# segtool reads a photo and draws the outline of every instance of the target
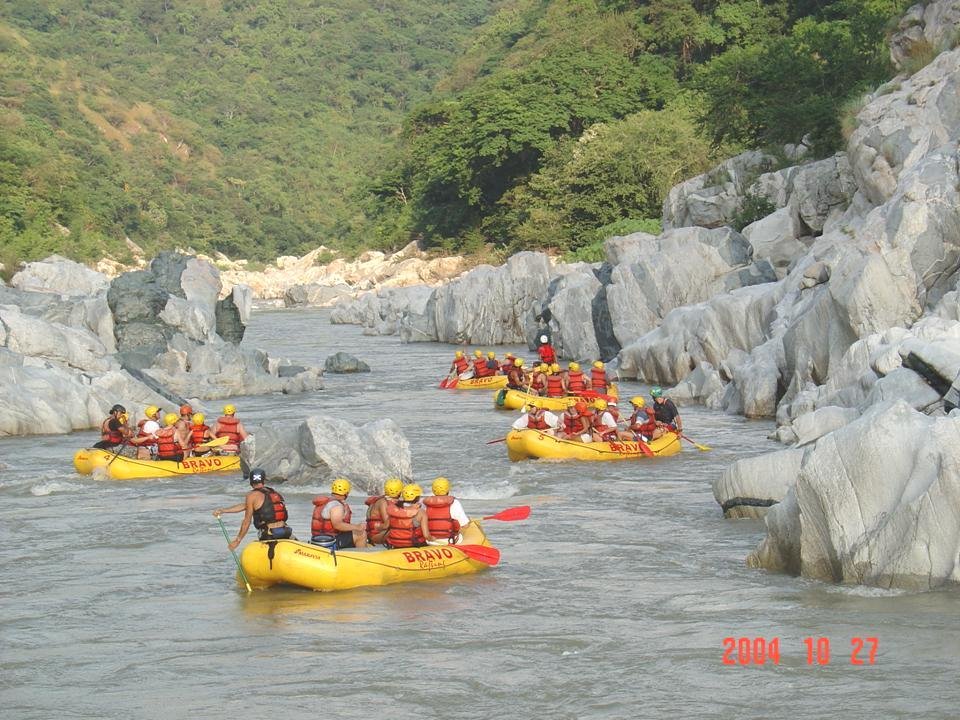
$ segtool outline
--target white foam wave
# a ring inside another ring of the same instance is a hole
[[[76,492],[84,490],[83,486],[79,484],[56,480],[46,480],[38,483],[30,488],[31,494],[35,496],[45,496],[57,493],[61,493]]]

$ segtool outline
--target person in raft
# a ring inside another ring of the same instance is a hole
[[[184,404],[179,407],[179,417],[176,423],[176,436],[181,446],[185,448],[185,456],[189,457],[192,446],[192,442],[190,428],[192,420],[193,410],[189,404]]]
[[[513,360],[507,373],[507,387],[511,389],[523,391],[526,387],[525,375],[523,369],[524,361],[521,357]]]
[[[495,352],[491,351],[487,353],[487,368],[490,374],[496,375],[501,374],[501,364],[496,358]]]
[[[591,419],[592,442],[616,442],[619,438],[617,420],[617,412],[614,404],[608,404],[604,399],[598,399],[593,403],[597,411]]]
[[[654,386],[651,390],[651,396],[654,401],[655,416],[658,423],[663,423],[670,430],[674,430],[678,433],[682,433],[682,422],[676,406],[672,400],[663,396],[663,392],[661,386]]]
[[[593,411],[586,403],[581,401],[566,410],[561,416],[562,426],[562,434],[565,439],[587,443],[592,441],[593,427]]]
[[[201,456],[212,451],[208,448],[198,448],[198,446],[211,440],[215,439],[210,427],[205,424],[205,415],[201,413],[196,413],[192,415],[190,429],[191,454],[194,456]]]
[[[367,546],[366,524],[351,524],[352,512],[346,500],[351,490],[351,482],[345,478],[337,478],[332,482],[329,496],[319,496],[313,499],[314,507],[311,526],[311,543],[326,544],[325,538],[335,538],[331,541],[337,549],[363,548]]]
[[[541,363],[545,363],[549,366],[556,362],[556,354],[554,349],[550,343],[547,335],[543,334],[539,336],[539,345],[537,349],[539,357]]]
[[[388,507],[395,504],[399,498],[403,487],[403,482],[397,478],[389,478],[384,483],[382,495],[368,497],[365,503],[368,507],[366,521],[367,542],[372,545],[384,544],[389,522]]]
[[[473,378],[481,378],[494,375],[494,371],[488,366],[488,361],[481,350],[478,349],[474,351],[473,369],[474,373]]]
[[[108,417],[101,423],[101,440],[92,446],[97,449],[112,449],[125,443],[133,434],[127,424],[128,418],[125,407],[116,403],[110,410]]]
[[[138,422],[136,435],[129,440],[130,444],[137,446],[137,459],[151,459],[156,449],[156,432],[161,429],[160,422],[160,407],[151,405],[145,408],[145,418]]]
[[[267,475],[263,469],[255,468],[250,471],[249,482],[252,489],[247,493],[243,502],[226,508],[219,508],[213,511],[213,516],[219,518],[221,514],[244,512],[244,516],[238,533],[228,547],[232,550],[239,546],[247,532],[252,521],[261,541],[287,539],[292,537],[292,530],[286,523],[288,515],[285,503],[281,494],[272,488],[265,485]]]
[[[226,404],[223,409],[223,416],[219,417],[212,429],[213,435],[217,438],[225,436],[229,438],[228,442],[220,448],[221,454],[227,454],[234,455],[239,453],[239,446],[248,436],[241,422],[235,417],[236,409],[233,404]]]
[[[181,462],[183,459],[186,448],[181,443],[176,425],[179,417],[174,413],[167,413],[164,418],[164,427],[155,433],[156,439],[156,459]]]
[[[594,362],[590,372],[590,389],[598,393],[603,394],[607,393],[609,383],[607,377],[603,361],[598,360]]]
[[[450,481],[444,477],[437,477],[432,484],[433,496],[423,498],[423,503],[426,508],[429,532],[433,539],[432,544],[454,544],[462,541],[461,529],[467,525],[470,521],[463,508],[460,500],[450,494]]]
[[[455,353],[454,359],[451,365],[448,373],[447,380],[462,379],[468,379],[463,375],[467,373],[470,367],[470,363],[464,355],[463,351],[457,350]]]
[[[418,484],[408,484],[403,487],[400,499],[396,505],[388,507],[389,525],[386,540],[388,546],[392,548],[415,547],[422,547],[435,539],[430,535],[427,513],[421,501],[422,489]]]
[[[559,417],[553,413],[537,405],[530,405],[523,408],[523,415],[512,424],[512,428],[517,430],[530,429],[534,429],[547,434],[553,435],[558,427],[560,422]]]
[[[665,428],[659,427],[656,421],[654,409],[646,406],[644,398],[640,396],[635,396],[629,400],[634,410],[628,422],[628,429],[620,433],[620,439],[628,441],[646,441],[660,437],[664,434]]]

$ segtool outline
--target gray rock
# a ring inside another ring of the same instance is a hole
[[[803,450],[789,449],[738,460],[726,468],[713,485],[714,496],[727,518],[759,518],[765,516],[770,507],[782,501],[796,481],[804,454]]]
[[[338,352],[333,355],[327,357],[324,364],[325,372],[334,373],[347,373],[370,372],[370,367],[366,363],[347,353],[343,352]]]
[[[53,255],[41,261],[27,263],[11,280],[11,286],[23,291],[43,292],[66,296],[76,296],[89,297],[105,291],[110,283],[106,276],[83,265],[57,255]]]

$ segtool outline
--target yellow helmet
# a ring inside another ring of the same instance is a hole
[[[496,356],[495,352],[491,351],[490,350],[487,354],[487,357],[491,359],[494,359]]]
[[[351,492],[351,483],[345,478],[336,478],[331,485],[331,493],[333,494],[346,496]]]
[[[167,426],[171,426],[175,424],[179,420],[179,416],[174,413],[167,413],[164,417],[164,424]]]
[[[422,490],[420,486],[416,484],[408,484],[403,487],[401,495],[403,500],[409,502],[414,501],[422,495]]]
[[[397,478],[388,478],[384,484],[384,494],[386,497],[395,498],[399,497],[403,488],[403,482]]]
[[[146,417],[151,418],[155,417],[159,412],[159,407],[151,405],[145,409],[145,413]]]
[[[593,363],[593,367],[599,369],[603,369],[604,365],[603,361],[598,360]]]
[[[444,496],[449,494],[450,488],[450,483],[448,479],[444,477],[437,477],[432,484],[432,490],[434,495],[439,496]]]
[[[570,362],[567,368],[571,371],[579,371],[580,367],[579,363],[575,362]]]
[[[204,424],[205,418],[204,414],[200,413],[195,413],[192,417],[192,421],[193,425],[199,426]]]
[[[463,356],[463,351],[459,350],[455,351],[455,357],[458,358],[462,358]]]
[[[545,363],[540,363],[537,369],[541,372],[546,372],[549,370],[549,366]]]
[[[513,363],[515,367],[521,367],[525,364],[523,358],[516,358]]]
[[[121,413],[118,417],[118,421],[119,421],[121,425],[125,425],[128,421],[129,417],[128,417],[127,413]]]
[[[483,354],[481,350],[478,349],[474,351],[474,355],[475,357],[480,358],[484,355]]]
[[[602,411],[607,409],[608,405],[607,401],[600,399],[596,399],[594,402],[594,407],[597,409]]]
[[[228,404],[224,406],[223,411],[224,415],[234,415],[236,412],[236,407],[232,404]]]
[[[558,363],[555,363],[551,364],[550,369],[552,373],[558,373],[561,371],[561,367]]]
[[[630,403],[637,408],[641,409],[645,407],[645,399],[640,396],[636,396],[630,399]]]

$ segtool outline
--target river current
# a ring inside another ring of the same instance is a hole
[[[235,568],[211,509],[240,501],[247,487],[239,475],[132,481],[98,480],[73,473],[71,455],[96,440],[96,433],[0,439],[0,572],[0,718],[360,718],[697,718],[894,717],[955,718],[960,716],[958,589],[916,594],[824,584],[747,568],[743,560],[764,535],[761,521],[724,521],[709,484],[735,458],[773,449],[770,424],[696,408],[681,408],[688,435],[713,449],[702,453],[689,444],[676,458],[608,463],[508,462],[505,445],[485,442],[502,437],[513,415],[492,409],[492,391],[450,392],[435,388],[453,355],[451,345],[401,343],[394,337],[364,337],[356,326],[329,326],[327,311],[256,311],[244,343],[302,363],[319,364],[337,349],[351,352],[372,365],[371,374],[327,377],[326,390],[306,395],[235,398],[239,415],[248,428],[270,418],[296,422],[311,414],[329,414],[357,423],[393,417],[410,440],[416,479],[427,486],[438,473],[449,477],[471,516],[527,503],[533,512],[526,522],[485,523],[489,536],[502,553],[501,564],[477,576],[329,594],[278,588],[246,594],[235,582]],[[312,496],[329,488],[320,483],[282,486],[295,532],[308,534]],[[725,638],[779,641],[779,662],[740,664],[736,651],[724,660]],[[874,662],[869,664],[870,641],[851,659],[853,638],[877,638]],[[829,663],[817,664],[817,638],[829,640]],[[648,389],[637,384],[621,383],[622,398]],[[228,528],[235,533],[241,515],[227,515]],[[351,504],[360,512],[363,493],[355,491]],[[206,409],[214,416],[222,402],[209,402]],[[815,650],[809,664],[806,637]]]

